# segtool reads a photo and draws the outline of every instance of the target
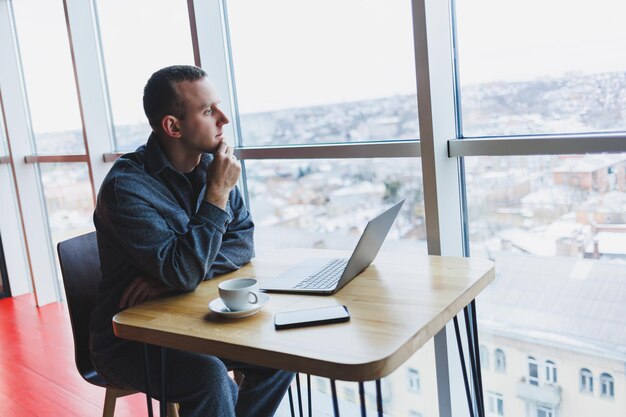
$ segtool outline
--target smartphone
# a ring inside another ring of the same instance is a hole
[[[288,311],[275,314],[274,319],[276,330],[284,329],[317,325],[324,324],[344,322],[349,321],[350,317],[347,307],[342,305],[327,307],[293,311]]]

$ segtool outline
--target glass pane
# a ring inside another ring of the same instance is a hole
[[[381,252],[426,254],[424,211],[421,175],[421,160],[417,158],[392,159],[295,160],[251,160],[245,162],[251,210],[256,224],[255,237],[257,252],[282,247],[310,247],[352,250],[368,221],[402,198],[406,201],[387,238]]]
[[[432,399],[437,397],[437,387],[433,338],[431,339],[399,368],[388,376],[382,379],[381,387],[384,415],[388,417],[423,416],[439,416],[438,403]],[[330,379],[315,376],[311,376],[312,416],[333,416]],[[339,408],[342,416],[356,417],[362,415],[360,410],[359,387],[357,382],[336,381],[336,385]],[[368,417],[377,415],[377,410],[375,385],[374,381],[366,381],[364,385],[366,408]],[[422,383],[418,391],[413,390],[407,383],[407,371],[409,367],[419,370],[420,379]],[[278,417],[286,417],[291,416],[288,399],[284,399],[276,415]],[[307,391],[307,380],[305,375],[300,374],[303,397]],[[306,399],[304,399],[304,410],[306,415]]]
[[[397,0],[382,2],[372,0],[320,1],[296,2],[285,0],[238,0],[228,2],[228,17],[243,143],[248,146],[403,139],[414,139],[418,137],[415,66],[410,2]]]
[[[352,250],[368,221],[393,203],[405,198],[405,203],[382,248],[380,256],[401,258],[426,253],[423,195],[421,175],[421,160],[417,158],[395,158],[391,159],[294,160],[250,160],[245,162],[251,211],[256,225],[255,242],[257,253],[284,247],[319,248]],[[438,416],[437,402],[430,400],[436,397],[436,380],[433,342],[430,341],[402,366],[383,381],[384,411],[391,416],[406,416],[413,408],[428,416]],[[312,387],[316,414],[332,415],[330,387],[314,380]],[[337,382],[342,414],[359,415],[359,402],[354,403],[351,396],[346,396],[344,386],[359,390],[356,383]],[[374,383],[366,383],[366,403],[372,415],[376,409]],[[409,368],[419,375],[419,381],[407,382]]]
[[[80,114],[64,11],[63,1],[59,0],[12,1],[14,11],[16,28],[32,126],[34,134],[36,153],[41,154],[85,153]]]
[[[626,33],[622,18],[626,12],[626,3],[620,0],[599,0],[591,5],[585,0],[533,0],[522,2],[494,0],[457,1],[458,42],[463,128],[464,136],[512,135],[620,131],[626,130],[626,113],[623,108],[626,92],[626,55],[621,53]]]
[[[53,247],[59,242],[94,230],[92,219],[94,207],[91,183],[89,177],[87,164],[81,163],[48,163],[39,165]]]
[[[187,4],[185,0],[102,0],[96,2],[108,85],[115,136],[115,146],[117,150],[133,150],[146,141],[151,129],[144,114],[142,105],[143,89],[150,75],[162,67],[181,64],[193,65],[194,61]]]
[[[521,416],[541,403],[554,409],[558,415],[592,415],[601,408],[603,416],[621,416],[626,414],[626,402],[605,402],[598,396],[590,395],[592,380],[604,372],[623,377],[623,365],[626,360],[626,303],[626,154],[602,155],[465,158],[471,255],[495,260],[497,278],[477,300],[480,342],[491,350],[502,349],[511,365],[506,374],[482,370],[484,390],[499,390],[507,400],[507,416]],[[538,374],[549,378],[535,378]]]

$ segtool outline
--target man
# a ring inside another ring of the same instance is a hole
[[[173,66],[159,70],[151,76],[144,89],[144,109],[153,131],[145,145],[117,160],[101,186],[94,215],[103,277],[97,304],[91,319],[91,343],[92,359],[99,373],[112,385],[145,392],[143,345],[114,337],[111,320],[118,311],[167,292],[193,291],[202,280],[240,268],[254,256],[253,239],[253,223],[236,185],[242,168],[223,137],[222,127],[230,121],[220,108],[216,92],[202,69],[190,66]],[[292,373],[223,360],[215,357],[167,349],[167,401],[180,403],[180,416],[226,417],[273,416],[293,377]],[[159,356],[156,350],[150,356],[151,387],[160,387]],[[244,381],[239,389],[226,372],[231,369],[244,373]]]

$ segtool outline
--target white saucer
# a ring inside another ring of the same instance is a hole
[[[253,304],[250,308],[244,310],[232,311],[227,308],[219,297],[215,299],[209,303],[208,308],[213,312],[221,316],[231,318],[238,318],[250,316],[256,313],[261,310],[266,303],[270,300],[270,296],[265,293],[259,293],[258,296],[259,300],[257,304]]]

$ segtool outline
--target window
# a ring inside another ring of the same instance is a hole
[[[582,392],[593,393],[593,377],[591,372],[589,369],[583,368],[580,372],[580,391]]]
[[[262,250],[291,246],[342,249],[353,249],[361,232],[369,220],[403,197],[407,199],[387,238],[381,251],[389,251],[391,247],[397,254],[426,253],[422,182],[418,172],[421,160],[415,158],[374,159],[298,160],[280,160],[246,161],[247,183],[251,209],[256,225],[255,235],[256,247]]]
[[[528,380],[529,384],[534,385],[538,385],[538,366],[537,362],[535,358],[529,355],[528,360]]]
[[[504,416],[504,410],[503,395],[498,393],[491,392],[487,392],[487,407],[488,407],[487,411],[489,416]]]
[[[114,134],[115,146],[116,150],[133,150],[146,141],[151,130],[144,114],[142,105],[143,89],[150,75],[157,70],[163,67],[176,64],[194,64],[194,59],[186,0],[134,0],[130,2],[122,0],[97,0],[96,3],[109,96]]]
[[[545,364],[546,374],[546,383],[552,384],[556,384],[557,382],[557,370],[556,365],[553,361],[549,360],[547,360]]]
[[[552,408],[544,406],[538,406],[537,409],[537,417],[554,417],[554,412]]]
[[[600,377],[600,384],[601,388],[600,395],[607,398],[614,398],[614,382],[613,378],[610,374],[606,373],[602,373]]]
[[[34,136],[35,154],[69,154],[85,152],[81,120],[65,19],[63,1],[59,0],[35,0],[26,2],[22,1],[12,2],[28,103],[31,125]]]
[[[327,393],[328,391],[328,383],[327,379],[319,377],[314,377],[316,389],[318,391],[321,393]]]
[[[346,0],[338,2],[331,0],[296,2],[285,0],[269,0],[261,2],[253,0],[228,1],[228,18],[243,144],[249,146],[276,145],[331,142],[355,142],[396,139],[416,139],[418,134],[414,52],[410,2],[395,0],[382,3],[374,0]]]
[[[506,372],[506,356],[503,350],[501,349],[496,349],[494,354],[495,358],[495,370],[502,373]]]
[[[348,387],[344,387],[343,391],[344,395],[344,399],[349,402],[354,403],[356,402],[356,397],[355,390],[352,388]]]
[[[480,345],[479,351],[480,351],[480,361],[481,368],[486,369],[490,368],[489,367],[489,352],[487,348],[483,345]]]
[[[92,218],[94,207],[92,189],[89,177],[87,164],[81,163],[48,163],[39,165],[43,191],[46,203],[46,207],[52,246],[56,247],[59,242],[94,230]],[[54,251],[55,259],[58,253]],[[60,272],[57,276],[62,279]]]
[[[618,21],[625,11],[623,3],[617,0],[601,0],[594,4],[594,12],[590,14],[588,4],[583,0],[554,0],[547,3],[541,0],[532,0],[522,3],[513,4],[490,0],[474,0],[456,3],[459,64],[463,129],[465,136],[479,136],[621,131],[626,130],[626,120],[619,99],[626,91],[626,58],[614,52],[619,50],[619,39],[626,39],[626,28]]]
[[[421,391],[420,378],[419,371],[413,368],[407,368],[407,373],[408,391],[416,393],[418,393]]]
[[[589,154],[583,155],[490,156],[465,158],[470,256],[480,256],[495,261],[497,279],[478,297],[480,342],[497,346],[499,338],[516,333],[536,332],[558,343],[558,349],[569,352],[577,352],[576,342],[588,338],[589,327],[567,325],[573,313],[577,323],[583,323],[591,310],[597,313],[588,326],[602,326],[614,320],[610,310],[617,307],[613,297],[615,285],[621,286],[626,276],[626,233],[612,228],[626,222],[622,209],[626,190],[626,154]],[[571,355],[556,355],[553,350],[536,349],[529,343],[516,342],[510,348],[520,352],[527,348],[527,362],[522,370],[528,384],[566,384],[563,369],[579,369],[579,393],[567,398],[578,408],[586,395],[600,389],[590,371],[580,373],[581,367],[571,360]],[[615,335],[605,334],[596,343],[611,346],[598,355],[590,354],[585,363],[593,363],[619,347],[621,343]],[[485,390],[498,390],[502,379],[483,372]],[[507,344],[508,363],[507,380],[513,383],[515,376],[510,370],[512,362]],[[567,329],[574,339],[569,343],[558,337]],[[614,167],[615,180],[610,179],[607,167]],[[574,304],[581,308],[572,313]],[[593,294],[603,294],[598,300]],[[539,352],[545,352],[543,357],[537,356]]]

